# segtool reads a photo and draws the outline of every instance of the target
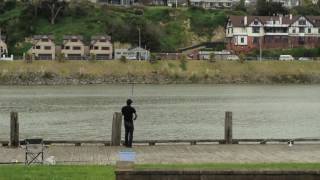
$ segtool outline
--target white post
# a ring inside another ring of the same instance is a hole
[[[138,28],[139,34],[139,51],[138,49],[139,53],[139,61],[141,61],[141,34],[140,30],[141,32],[140,28],[141,27]]]
[[[259,59],[261,63],[262,59],[262,44],[261,40],[262,42],[262,37],[260,37],[259,46],[260,46],[259,50],[260,48],[260,59]]]

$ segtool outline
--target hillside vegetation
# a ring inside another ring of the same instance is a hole
[[[241,14],[241,12],[221,10],[204,10],[196,8],[177,8],[179,9],[164,7],[145,7],[139,6],[127,8],[123,7],[97,5],[84,0],[79,1],[72,1],[69,3],[61,5],[63,7],[52,25],[46,4],[41,4],[25,3],[12,1],[0,3],[0,25],[2,29],[2,34],[6,34],[10,53],[21,54],[29,47],[24,43],[25,37],[29,37],[36,34],[52,34],[56,37],[56,42],[61,44],[62,36],[66,34],[76,34],[83,35],[87,43],[92,35],[101,34],[106,34],[111,35],[113,42],[129,43],[134,45],[138,45],[138,28],[141,28],[141,33],[142,45],[153,51],[160,52],[166,52],[175,51],[179,48],[210,40],[215,35],[214,30],[218,27],[224,26],[228,14]]]

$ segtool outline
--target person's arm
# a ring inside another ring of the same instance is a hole
[[[133,107],[133,112],[135,116],[134,119],[135,120],[136,120],[138,116],[137,115],[136,111]]]
[[[136,120],[138,116],[135,111],[134,116],[135,114],[134,120]]]

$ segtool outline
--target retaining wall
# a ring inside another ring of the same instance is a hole
[[[260,170],[254,171],[236,171],[232,170],[228,171],[202,170],[116,170],[116,180],[320,180],[320,170],[308,171],[265,171],[267,170],[259,171]]]

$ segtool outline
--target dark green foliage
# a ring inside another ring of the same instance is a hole
[[[240,0],[238,4],[236,5],[234,9],[237,11],[241,11],[246,12],[245,0]]]
[[[112,36],[112,41],[132,44],[133,46],[137,46],[139,37],[138,28],[141,28],[141,45],[152,51],[159,52],[176,52],[179,48],[189,46],[192,38],[189,31],[199,36],[210,38],[214,33],[214,29],[219,26],[223,26],[226,19],[225,11],[221,10],[203,10],[198,8],[184,9],[176,9],[161,7],[137,7],[127,8],[112,6],[96,6],[86,0],[78,1],[74,0],[67,4],[60,4],[54,0],[44,0],[39,3],[35,3],[31,1],[17,2],[6,2],[0,0],[0,12],[3,11],[0,15],[0,25],[2,28],[2,32],[6,35],[10,53],[17,53],[21,55],[24,48],[20,48],[20,44],[27,37],[37,34],[53,34],[57,45],[62,44],[62,36],[66,34],[72,34],[83,35],[87,44],[92,35],[105,34]],[[59,12],[57,18],[53,21],[51,17],[51,12],[49,6],[50,3],[57,3],[57,7],[63,6]],[[9,3],[7,9],[3,8]],[[227,13],[234,13],[239,11],[231,12]]]
[[[318,5],[308,4],[307,5],[294,7],[292,11],[293,11],[294,14],[299,15],[312,15],[319,16],[320,14],[320,7]],[[320,2],[319,0],[318,2]]]
[[[226,21],[227,17],[224,12],[225,11],[213,10],[205,10],[197,8],[190,8],[188,11],[188,18],[190,18],[191,24],[191,29],[199,35],[202,36],[210,36],[213,34],[213,30],[217,27],[223,25],[224,25],[225,21]]]
[[[280,15],[279,14],[285,15],[289,13],[288,9],[287,9],[279,2],[275,2],[263,0],[257,0],[256,11],[255,15],[266,16]]]

